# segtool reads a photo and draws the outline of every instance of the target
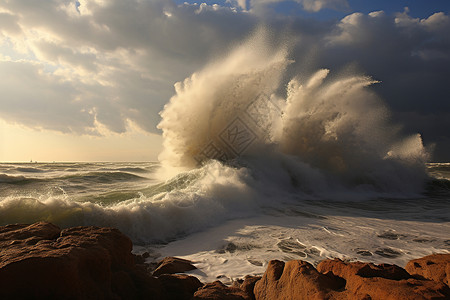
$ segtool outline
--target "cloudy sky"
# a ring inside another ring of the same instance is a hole
[[[406,133],[421,133],[426,146],[434,146],[434,161],[450,161],[450,0],[290,0],[222,0],[201,2],[162,0],[47,0],[43,1],[21,0],[0,0],[0,161],[131,161],[156,160],[161,148],[161,133],[156,127],[160,120],[159,113],[174,93],[174,84],[223,55],[261,26],[269,28],[273,34],[293,44],[290,56],[295,62],[291,68],[314,72],[321,67],[338,71],[353,68],[382,82],[373,87],[391,109],[396,122],[403,124]]]

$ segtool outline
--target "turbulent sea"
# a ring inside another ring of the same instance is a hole
[[[282,183],[274,168],[260,170],[212,161],[202,167],[181,173],[165,182],[157,178],[160,163],[0,163],[0,225],[12,223],[29,223],[41,220],[49,221],[64,227],[80,225],[116,226],[132,238],[137,253],[146,251],[151,254],[150,260],[169,255],[176,255],[194,260],[201,269],[194,274],[205,280],[212,280],[219,276],[224,283],[246,274],[262,274],[269,259],[303,259],[313,263],[331,257],[365,261],[404,264],[410,259],[433,253],[450,253],[450,164],[436,163],[426,165],[430,177],[424,184],[422,193],[408,197],[369,197],[363,192],[358,200],[353,193],[341,194],[337,199],[303,194],[289,179],[280,189]]]
[[[336,73],[323,69],[302,72],[290,67],[289,46],[272,47],[267,34],[261,31],[226,56],[218,59],[175,86],[175,93],[163,110],[158,128],[163,132],[163,150],[157,162],[135,163],[56,163],[0,164],[0,224],[27,223],[46,220],[63,227],[82,225],[114,226],[133,239],[135,253],[150,252],[149,261],[173,254],[195,261],[199,270],[193,272],[206,283],[218,278],[226,283],[248,274],[262,274],[271,259],[291,260],[302,259],[314,264],[326,258],[337,258],[404,265],[408,260],[434,253],[450,253],[450,163],[429,163],[431,150],[423,146],[420,134],[406,134],[395,120],[382,100],[369,88],[378,81],[351,70]]]

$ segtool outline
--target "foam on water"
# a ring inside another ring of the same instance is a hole
[[[441,224],[412,221],[340,216],[323,218],[312,218],[299,215],[278,217],[269,216],[230,221],[206,231],[201,232],[161,247],[150,246],[134,248],[137,253],[147,252],[152,253],[149,262],[167,256],[179,256],[194,261],[199,270],[190,272],[205,282],[211,282],[218,279],[227,284],[246,275],[261,275],[265,270],[269,261],[273,259],[287,261],[297,259],[305,260],[315,265],[322,260],[328,258],[337,258],[378,263],[390,263],[405,267],[406,261],[435,253],[450,253],[450,243],[447,232],[450,226]]]
[[[62,188],[54,188],[51,181],[49,186],[41,187],[41,191],[35,191],[33,186],[28,193],[22,193],[2,197],[0,204],[1,224],[16,223],[29,223],[41,220],[53,222],[64,227],[82,225],[114,226],[119,228],[137,243],[148,243],[158,241],[167,241],[217,224],[224,220],[254,214],[258,209],[255,200],[254,191],[245,182],[251,180],[245,168],[238,169],[221,165],[219,162],[213,162],[201,169],[196,169],[183,173],[172,179],[155,185],[151,180],[146,187],[142,187],[142,180],[136,181],[135,176],[131,177],[136,189],[124,190],[120,184],[116,195],[111,195],[112,188],[118,188],[118,184],[108,180],[102,187],[102,192],[106,199],[102,202],[100,195],[96,195],[95,189],[87,196],[81,197],[82,192],[67,192]],[[86,173],[87,178],[83,179],[83,184],[86,185],[93,173]],[[6,193],[13,189],[9,186],[2,186]],[[103,183],[105,180],[101,178],[91,182]],[[111,197],[120,198],[115,202]],[[63,175],[62,180],[68,180]],[[70,190],[70,186],[65,189]]]

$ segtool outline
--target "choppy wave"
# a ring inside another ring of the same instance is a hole
[[[113,226],[119,228],[133,239],[134,243],[143,244],[159,242],[167,242],[220,224],[230,219],[267,215],[277,216],[284,215],[326,219],[329,214],[347,214],[355,213],[359,216],[376,216],[381,213],[384,218],[446,222],[450,221],[446,215],[446,201],[439,200],[443,193],[441,189],[431,191],[427,198],[407,198],[394,200],[390,197],[379,199],[369,197],[376,196],[371,189],[359,191],[359,195],[365,195],[372,200],[361,201],[361,197],[354,198],[355,193],[350,194],[346,188],[335,188],[331,195],[329,186],[323,190],[310,190],[309,186],[320,186],[321,174],[317,173],[318,178],[314,178],[310,169],[306,169],[303,174],[295,174],[288,169],[301,170],[298,166],[291,167],[292,162],[287,161],[284,165],[265,164],[265,169],[257,174],[251,160],[246,160],[233,166],[217,161],[212,161],[199,168],[184,172],[164,182],[142,186],[129,185],[125,188],[113,185],[108,188],[101,189],[99,193],[92,193],[82,196],[58,189],[29,195],[13,195],[2,197],[0,204],[0,223],[29,223],[41,220],[46,220],[64,227],[79,225]],[[448,200],[450,191],[446,190]]]
[[[128,195],[130,198],[111,200],[111,197],[120,197],[125,194],[110,194],[107,201],[93,202],[94,198],[89,201],[76,201],[66,194],[43,194],[37,197],[20,197],[14,196],[4,197],[0,203],[1,219],[2,224],[21,222],[29,223],[38,220],[47,220],[63,226],[88,225],[115,226],[119,228],[129,235],[136,242],[165,241],[211,226],[229,218],[250,215],[258,208],[253,197],[253,191],[246,186],[242,181],[247,176],[245,171],[217,165],[215,168],[193,170],[186,174],[162,184],[136,191],[130,191]],[[218,181],[214,179],[207,174],[216,173]]]
[[[426,192],[425,194],[431,197],[436,198],[441,198],[447,200],[449,199],[450,195],[450,180],[434,178],[427,181],[426,186]]]
[[[127,172],[136,173],[147,173],[150,171],[143,168],[139,168],[133,167],[135,168],[128,167],[130,168],[119,168],[115,171]]]
[[[60,178],[68,180],[75,182],[76,181],[85,181],[95,183],[111,183],[117,181],[128,181],[141,180],[146,178],[137,175],[125,172],[87,172],[89,173],[84,173],[69,175]]]
[[[30,181],[30,179],[29,179],[24,176],[12,176],[4,174],[0,174],[0,184],[3,183],[13,184],[18,183],[26,183]]]
[[[23,167],[19,167],[15,169],[17,170],[16,171],[20,172],[33,173],[38,173],[45,172],[47,171],[42,169],[29,167],[27,168]]]
[[[0,174],[0,183],[17,184],[30,184],[38,182],[42,183],[51,182],[63,181],[77,183],[100,183],[104,184],[113,183],[119,181],[132,181],[145,180],[146,178],[133,174],[125,172],[92,172],[71,174],[55,177],[38,178],[34,177],[29,177],[21,175],[17,176],[13,176],[4,174]]]

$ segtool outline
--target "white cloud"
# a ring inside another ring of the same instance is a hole
[[[19,88],[22,75],[17,72],[31,72],[33,76],[27,84],[34,86],[42,85],[50,90],[54,89],[53,83],[62,82],[73,94],[60,95],[52,92],[34,94],[35,107],[46,107],[48,102],[61,103],[80,99],[76,106],[68,105],[62,113],[78,117],[80,108],[94,113],[83,115],[80,122],[63,118],[56,120],[47,120],[46,112],[40,117],[38,112],[27,112],[27,105],[22,105],[23,114],[13,112],[4,107],[11,106],[10,102],[0,108],[0,114],[3,118],[32,126],[39,124],[44,128],[82,133],[96,133],[94,119],[114,132],[124,132],[127,119],[133,121],[147,131],[157,132],[156,125],[159,121],[158,113],[173,93],[173,85],[207,62],[210,57],[223,50],[229,41],[244,36],[253,23],[252,18],[244,18],[237,16],[234,10],[216,5],[177,5],[166,1],[79,1],[80,5],[76,6],[74,1],[50,1],[31,3],[21,0],[11,2],[3,0],[0,5],[0,17],[0,49],[10,48],[3,54],[14,58],[8,64],[8,68],[18,71],[8,76],[18,75],[13,79],[16,86],[8,89],[8,97],[16,102],[30,102],[31,95]],[[58,105],[48,112],[58,113]],[[233,24],[225,25],[231,19]]]

